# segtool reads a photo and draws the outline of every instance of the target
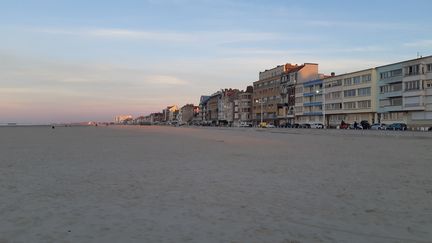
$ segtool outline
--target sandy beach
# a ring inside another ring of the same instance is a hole
[[[239,129],[138,126],[93,127],[0,127],[0,242],[265,242],[432,242],[432,133],[322,130],[303,129]]]

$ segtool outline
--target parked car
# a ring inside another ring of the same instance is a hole
[[[265,122],[261,122],[258,126],[258,127],[263,128],[267,128],[267,125],[269,125]]]
[[[273,124],[267,124],[267,128],[275,128],[275,125]]]
[[[382,123],[376,123],[372,125],[371,128],[373,130],[386,130],[386,126],[387,128],[386,124]]]
[[[359,130],[363,129],[362,125],[359,123],[358,123],[356,128],[354,125],[354,124],[349,125],[348,129],[361,129]]]
[[[429,127],[428,131],[432,131],[432,127]]]
[[[294,128],[299,128],[302,126],[298,123],[294,123],[294,125],[293,123],[291,127]]]
[[[311,125],[307,123],[302,123],[304,124],[300,124],[300,128],[311,128]]]
[[[404,123],[392,123],[394,124],[389,124],[391,125],[387,126],[386,130],[400,130],[402,131],[407,130],[407,125]]]
[[[324,125],[321,123],[312,123],[314,124],[310,124],[310,126],[311,128],[322,129],[324,128]]]
[[[370,123],[366,120],[362,120],[360,123],[360,124],[362,127],[362,129],[370,129],[371,127]]]
[[[241,122],[239,125],[239,127],[252,127],[252,124],[247,122]]]
[[[289,123],[287,123],[283,126],[286,128],[292,128],[293,126]]]

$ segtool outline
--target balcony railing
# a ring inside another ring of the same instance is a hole
[[[322,104],[322,102],[308,102],[306,103],[305,103],[302,105],[308,107],[313,106],[321,106]]]

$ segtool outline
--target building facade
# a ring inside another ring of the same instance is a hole
[[[375,67],[370,69],[338,75],[332,76],[324,79],[325,107],[326,118],[325,125],[331,127],[335,127],[341,124],[341,122],[352,123],[366,120],[371,124],[378,121],[376,105],[377,95],[376,89],[377,83],[377,77]]]
[[[211,124],[216,125],[218,124],[219,116],[219,111],[221,107],[221,99],[222,95],[220,91],[217,92],[210,96],[207,102],[206,113],[206,121]]]
[[[409,128],[416,129],[432,126],[432,56],[428,56],[393,64],[377,67],[378,79],[378,108],[377,106],[380,122],[385,123],[401,122],[407,124]]]
[[[245,91],[238,92],[237,99],[234,100],[234,126],[240,126],[241,124],[245,125],[248,124],[252,124],[252,106],[253,86],[248,86]]]
[[[318,64],[308,63],[301,65],[287,63],[287,64],[278,66],[272,69],[259,73],[259,80],[253,83],[254,94],[253,97],[254,102],[253,109],[253,118],[256,124],[261,120],[261,114],[263,115],[262,120],[277,125],[294,121],[295,91],[295,86],[297,83],[312,79],[318,75]]]

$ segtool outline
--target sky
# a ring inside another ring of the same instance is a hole
[[[333,72],[338,74],[416,58],[418,53],[423,56],[432,55],[432,16],[430,12],[432,1],[427,0],[333,1],[305,1],[209,0],[67,0],[0,0],[0,124],[12,122],[31,124],[90,121],[112,121],[115,115],[126,114],[137,116],[161,111],[164,107],[174,104],[181,106],[188,103],[197,104],[201,95],[211,94],[223,88],[233,88],[244,89],[258,79],[258,72],[286,63],[318,63],[320,72],[326,74]]]

